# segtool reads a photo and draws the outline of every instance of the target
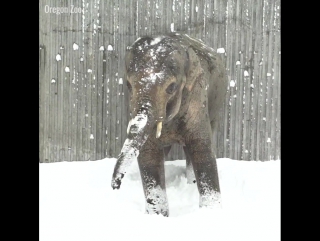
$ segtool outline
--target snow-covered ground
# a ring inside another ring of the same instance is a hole
[[[222,197],[222,209],[198,208],[199,199],[196,184],[188,184],[185,175],[185,160],[166,162],[166,182],[170,217],[164,217],[160,215],[148,215],[144,213],[144,196],[137,163],[134,163],[124,178],[120,190],[111,190],[111,179],[116,158],[107,158],[99,161],[75,162],[45,163],[39,164],[40,224],[40,241],[101,241],[114,240],[119,241],[126,240],[149,241],[194,240],[207,241],[276,241],[280,240],[280,160],[264,162],[231,160],[227,158],[217,159]]]

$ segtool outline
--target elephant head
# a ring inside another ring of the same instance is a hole
[[[122,178],[131,162],[137,158],[139,151],[151,134],[156,138],[161,138],[162,124],[171,121],[179,111],[181,103],[183,90],[191,91],[196,80],[201,75],[202,71],[199,59],[193,48],[187,45],[181,44],[175,39],[159,36],[155,38],[148,37],[138,38],[128,50],[125,57],[127,85],[130,95],[130,119],[127,129],[128,136],[123,146],[115,167],[112,180],[112,185],[113,189],[120,188]]]

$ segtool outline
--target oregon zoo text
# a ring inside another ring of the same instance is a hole
[[[45,13],[54,13],[58,15],[60,14],[69,13],[84,13],[83,8],[79,7],[74,7],[74,5],[72,5],[69,7],[50,7],[49,5],[45,5],[44,9]]]

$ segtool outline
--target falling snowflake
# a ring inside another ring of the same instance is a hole
[[[79,47],[75,42],[73,45],[73,50],[78,50],[79,48]]]
[[[56,61],[60,61],[61,60],[61,56],[62,55],[58,54],[56,56]]]
[[[225,53],[225,49],[223,48],[218,48],[217,51],[217,53]]]

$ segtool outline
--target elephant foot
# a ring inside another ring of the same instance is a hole
[[[221,198],[221,194],[218,192],[213,191],[213,192],[209,194],[209,193],[201,195],[200,194],[199,206],[200,208],[204,207],[213,208],[222,208]]]
[[[121,181],[124,176],[125,175],[121,173],[117,173],[115,177],[113,177],[111,183],[111,187],[114,189],[112,190],[116,189],[119,189],[121,185]]]
[[[166,194],[164,190],[162,190],[160,186],[158,186],[149,191],[149,192],[146,198],[146,213],[151,214],[161,214],[166,217],[170,216],[169,215],[168,203]]]

